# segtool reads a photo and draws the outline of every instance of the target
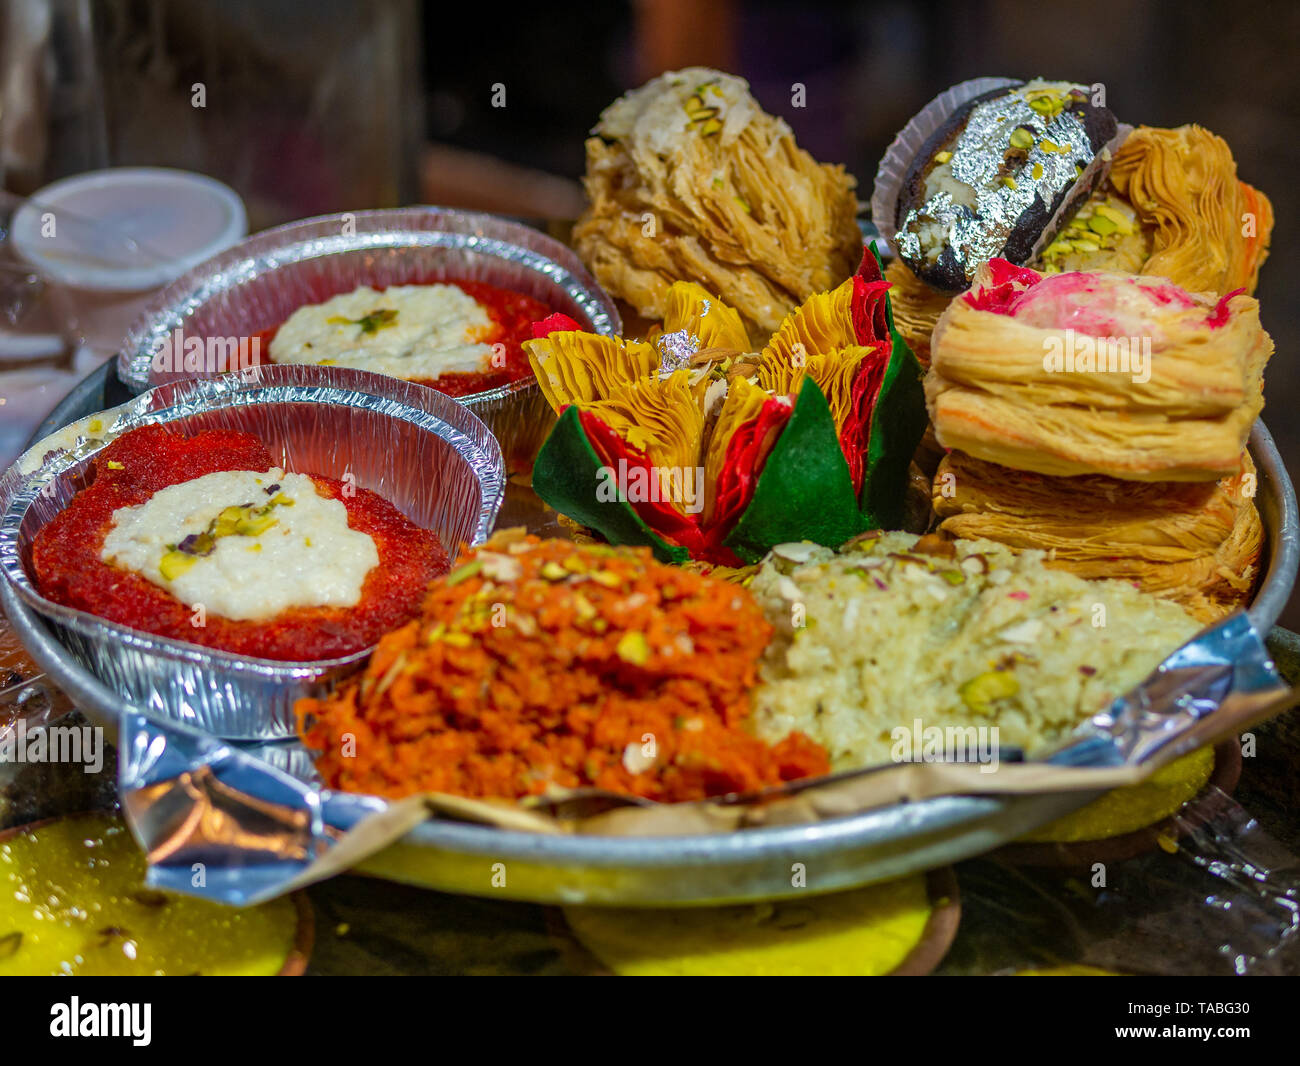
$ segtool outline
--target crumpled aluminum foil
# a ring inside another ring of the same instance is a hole
[[[1047,760],[1060,765],[1087,766],[1138,764],[1157,759],[1164,763],[1223,736],[1242,730],[1288,691],[1247,613],[1239,610],[1172,653],[1147,679],[1090,720],[1081,732]]]
[[[79,662],[131,703],[160,717],[171,717],[227,738],[264,739],[294,735],[296,699],[322,694],[331,682],[358,667],[368,653],[314,662],[255,660],[140,632],[44,599],[37,591],[27,569],[33,537],[83,488],[92,458],[114,438],[140,425],[163,422],[194,432],[218,427],[255,433],[284,468],[340,478],[349,472],[359,485],[387,498],[418,525],[436,532],[453,558],[460,543],[480,544],[489,534],[503,500],[505,477],[500,450],[486,426],[463,406],[432,390],[384,376],[344,368],[284,365],[259,367],[217,379],[195,379],[161,386],[114,410],[85,419],[32,447],[0,479],[0,571],[26,604],[38,612]]]
[[[948,975],[1010,974],[1060,965],[1094,967],[1106,972],[1144,976],[1284,975],[1295,972],[1300,956],[1300,861],[1227,793],[1211,783],[1159,829],[1158,847],[1124,860],[1117,871],[1098,855],[1102,870],[1088,862],[1089,877],[1081,878],[1079,865],[1023,864],[998,854],[964,866],[961,879],[962,950],[946,959],[941,972]],[[1008,913],[1022,919],[1008,924]]]
[[[332,848],[349,849],[356,839],[346,833],[364,822],[369,830],[365,849],[345,851],[350,865],[398,839],[426,816],[407,801],[392,805],[376,797],[342,794],[323,789],[300,745],[293,743],[244,750],[189,728],[132,711],[123,716],[119,753],[119,787],[128,819],[149,858],[149,885],[238,905],[257,903],[338,871],[339,862],[330,860]],[[1051,760],[1067,766],[1109,766],[1167,757],[1239,729],[1289,702],[1292,694],[1276,673],[1262,640],[1245,614],[1237,614],[1209,629],[1171,655],[1152,677],[1086,724],[1076,741]],[[729,846],[743,847],[744,830],[732,838]],[[534,850],[544,852],[544,837]]]

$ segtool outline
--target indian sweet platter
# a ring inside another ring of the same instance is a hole
[[[570,243],[629,324],[601,329],[531,295],[468,278],[326,287],[259,334],[269,363],[376,372],[459,397],[527,379],[546,403],[511,409],[539,445],[515,483],[545,520],[447,544],[377,492],[280,464],[253,433],[138,427],[97,452],[87,484],[35,536],[28,566],[41,596],[124,626],[251,658],[304,661],[374,649],[354,670],[296,701],[295,728],[325,789],[391,800],[432,795],[520,809],[573,796],[617,796],[642,807],[786,794],[824,778],[909,760],[914,726],[985,736],[1017,761],[1051,754],[1200,634],[1253,603],[1270,551],[1249,442],[1264,404],[1264,373],[1273,348],[1253,294],[1273,226],[1269,199],[1239,178],[1229,146],[1204,128],[1129,126],[1093,86],[1049,79],[980,79],[948,89],[907,124],[882,160],[870,206],[879,238],[864,242],[857,182],[842,166],[816,161],[735,75],[698,67],[664,74],[609,104],[586,141],[586,206]],[[1211,764],[1203,750],[1179,779],[1205,781]]]
[[[538,321],[523,346],[557,420],[533,467],[532,488],[573,525],[578,547],[500,533],[433,588],[420,620],[385,638],[366,671],[324,700],[300,705],[305,737],[337,786],[397,795],[421,790],[513,797],[588,786],[664,800],[719,794],[890,760],[892,730],[912,718],[1000,727],[1004,741],[1030,752],[1048,747],[1142,679],[1206,623],[1248,603],[1259,579],[1263,541],[1246,438],[1262,406],[1263,370],[1272,349],[1249,289],[1268,246],[1268,200],[1236,179],[1230,152],[1202,129],[1131,131],[1084,86],[1038,79],[982,91],[940,116],[902,167],[892,206],[894,260],[885,267],[844,226],[852,179],[803,153],[781,121],[763,113],[738,78],[699,69],[666,74],[610,105],[587,142],[589,206],[573,242],[601,282],[647,325],[634,336],[597,336],[560,315]],[[374,729],[374,756],[356,763],[336,759],[339,733]],[[1257,229],[1243,240],[1225,218],[1253,207]],[[705,622],[699,596],[725,601],[728,621]],[[521,606],[515,622],[492,619],[496,602]],[[644,732],[660,741],[648,755],[637,741]]]

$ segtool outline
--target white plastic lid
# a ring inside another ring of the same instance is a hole
[[[18,254],[33,267],[57,282],[79,289],[108,292],[139,292],[165,285],[192,267],[245,237],[247,229],[245,209],[238,195],[226,185],[202,175],[166,168],[120,168],[88,172],[57,181],[35,193],[14,215],[11,238]]]

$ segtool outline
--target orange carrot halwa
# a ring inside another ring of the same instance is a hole
[[[772,630],[748,591],[732,583],[656,563],[647,549],[582,545],[506,531],[465,556],[455,570],[430,585],[420,617],[382,638],[364,672],[346,681],[329,698],[301,700],[297,708],[302,738],[321,754],[316,765],[329,787],[394,798],[426,790],[475,797],[517,797],[588,786],[664,801],[692,800],[751,790],[829,771],[826,751],[799,732],[771,747],[746,731],[758,661]]]

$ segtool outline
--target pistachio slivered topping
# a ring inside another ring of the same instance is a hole
[[[960,687],[959,694],[966,706],[978,714],[992,714],[994,701],[1015,696],[1019,691],[1019,682],[1011,673],[1003,670],[992,670],[981,674],[967,681]]]
[[[171,581],[188,571],[200,558],[211,555],[221,538],[234,535],[257,537],[279,523],[270,513],[277,507],[293,506],[294,500],[280,492],[278,483],[262,491],[276,492],[267,503],[260,505],[247,503],[224,508],[217,517],[211,520],[203,532],[188,535],[177,544],[169,545],[159,564],[159,571],[166,580]]]
[[[689,127],[704,136],[711,136],[721,131],[723,122],[718,118],[719,109],[707,102],[707,96],[711,93],[721,96],[721,90],[711,82],[699,86],[683,106],[689,120]]]
[[[373,334],[382,329],[396,325],[398,314],[397,308],[378,308],[357,319],[350,319],[340,315],[331,316],[326,320],[331,325],[358,325],[363,334]]]
[[[1073,252],[1094,252],[1114,247],[1123,237],[1136,233],[1139,223],[1131,206],[1114,196],[1108,196],[1103,200],[1090,200],[1081,207],[1044,251],[1041,258],[1045,269],[1048,273],[1061,271],[1060,259]]]
[[[1026,93],[1026,100],[1030,108],[1045,118],[1050,119],[1061,113],[1072,103],[1079,104],[1087,102],[1087,96],[1080,87],[1074,86],[1063,92],[1060,88],[1052,87],[1031,90]]]
[[[1025,126],[1021,126],[1012,131],[1010,138],[1010,143],[1012,147],[1026,150],[1032,148],[1035,142],[1034,131]]]

